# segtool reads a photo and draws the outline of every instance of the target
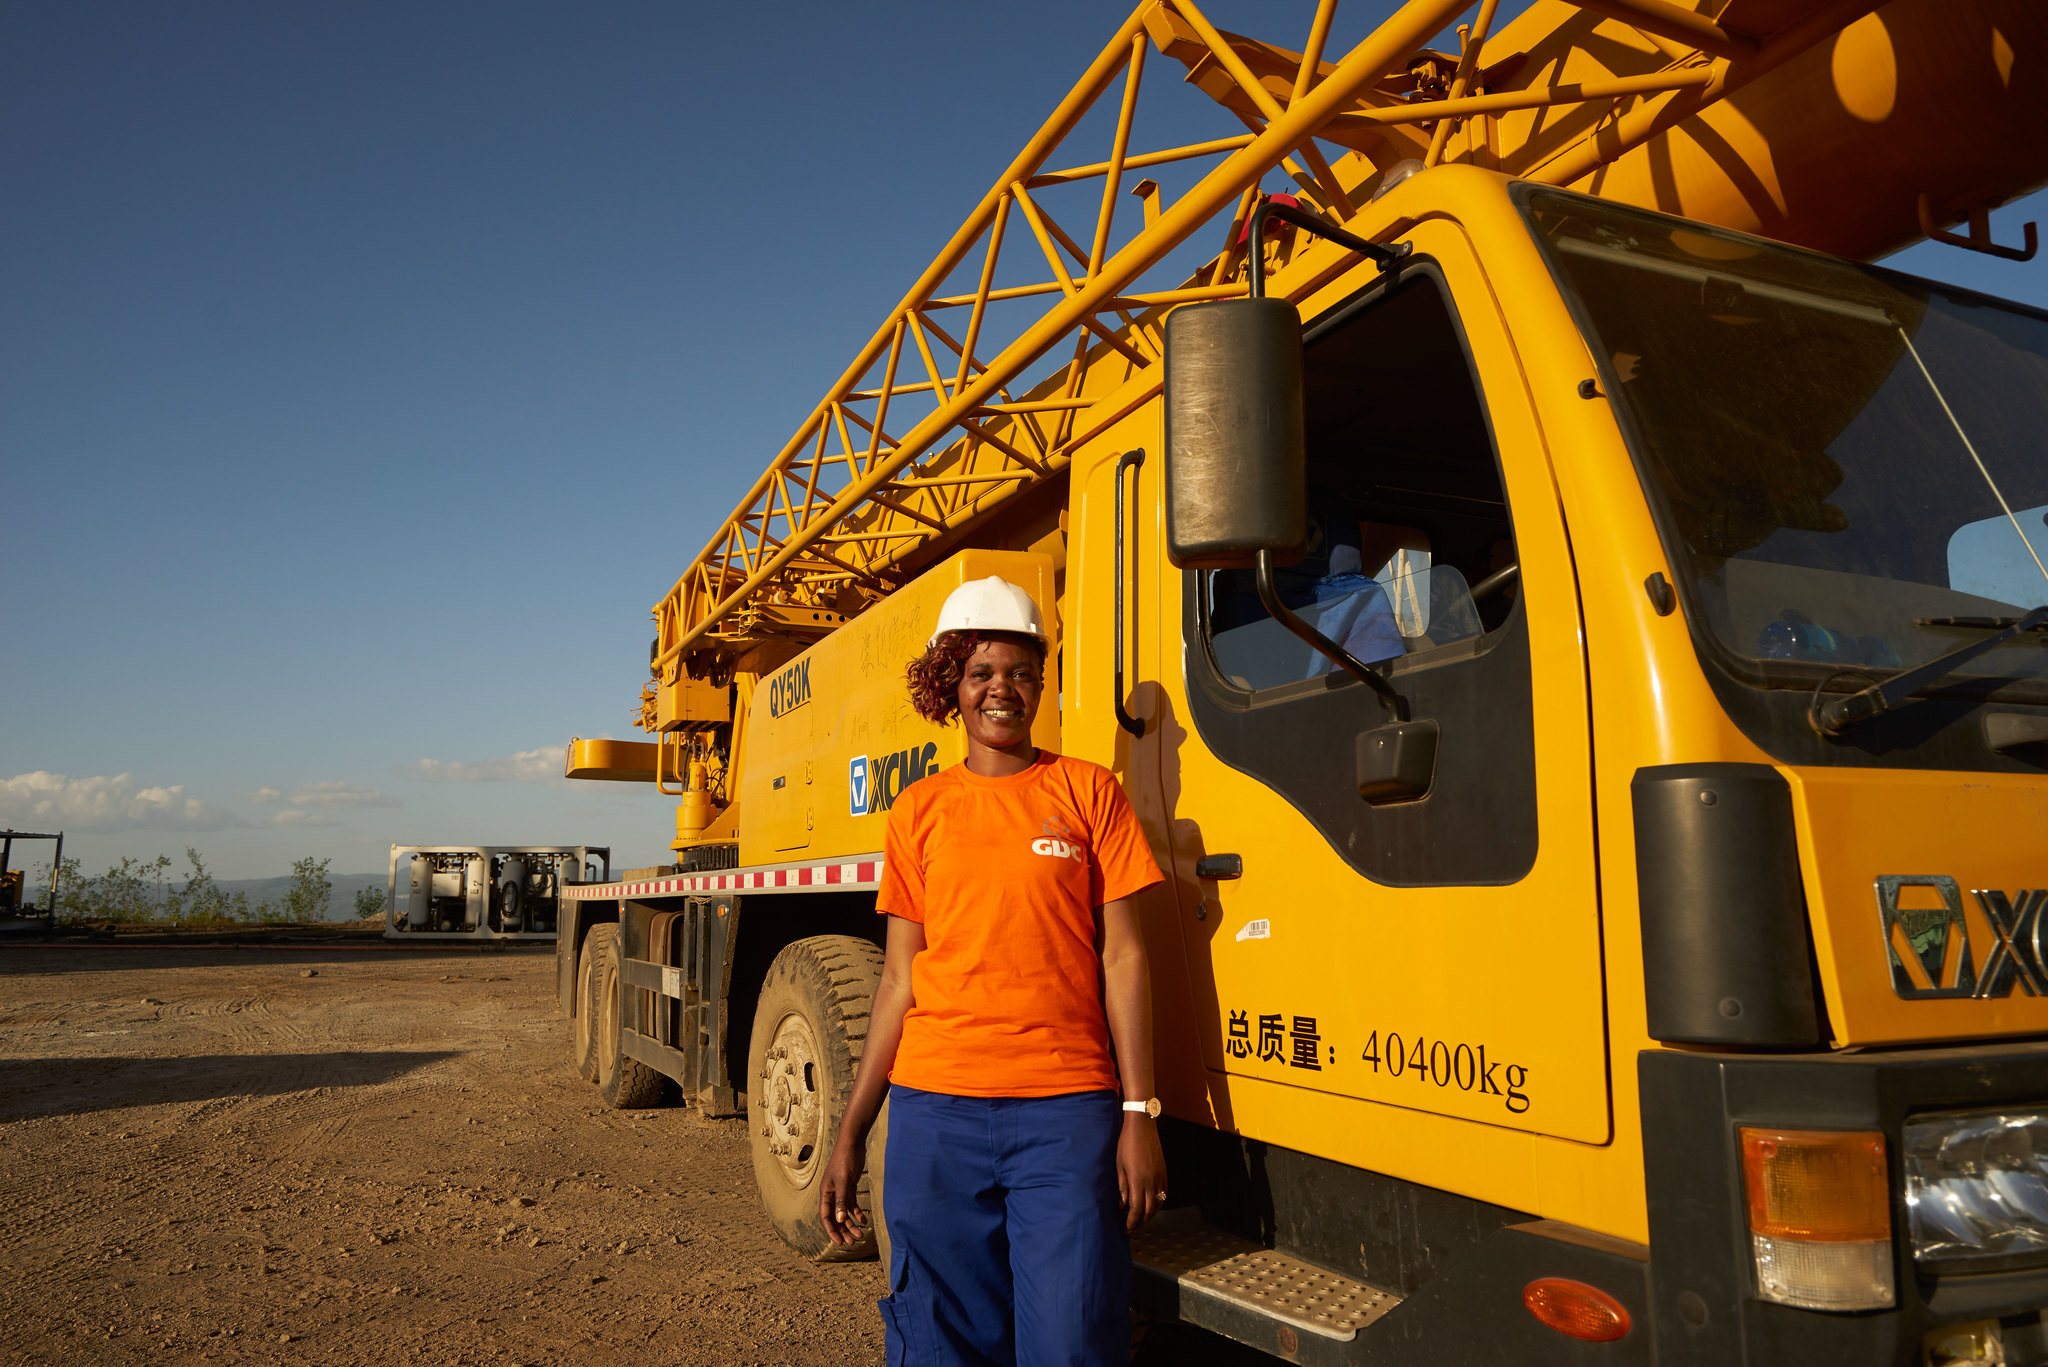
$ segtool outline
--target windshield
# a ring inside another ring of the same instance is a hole
[[[1700,617],[1746,672],[1764,683],[1812,688],[1818,666],[1882,676],[1977,640],[2048,598],[2048,318],[1908,277],[1573,196],[1539,192],[1528,199],[1541,243],[1608,373],[1602,383],[1633,430],[1644,470]],[[2048,680],[2048,634],[2030,633],[1961,665],[1960,674]]]

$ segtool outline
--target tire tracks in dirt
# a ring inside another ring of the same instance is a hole
[[[656,1362],[837,1364],[879,1361],[878,1268],[809,1264],[779,1244],[759,1211],[739,1122],[705,1121],[685,1109],[607,1113],[568,1065],[567,1028],[552,1016],[553,962],[546,954],[382,956],[372,965],[334,956],[222,956],[200,965],[142,951],[0,955],[0,1068],[32,1079],[0,1099],[0,1363],[241,1362],[604,1363],[627,1353]]]

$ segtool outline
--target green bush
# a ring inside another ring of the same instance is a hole
[[[168,889],[164,900],[163,919],[177,924],[196,925],[216,925],[236,923],[249,919],[249,907],[246,892],[227,893],[219,888],[194,847],[188,847],[186,853],[191,870],[182,888]]]
[[[366,886],[358,890],[354,896],[354,907],[355,917],[358,921],[383,918],[385,911],[386,890],[370,886]]]
[[[246,891],[229,893],[220,888],[194,847],[185,850],[190,870],[182,885],[174,886],[165,878],[172,862],[162,853],[149,861],[124,856],[103,875],[87,876],[77,857],[65,857],[56,868],[58,920],[75,923],[163,923],[198,926],[241,924],[280,925],[324,919],[333,888],[326,874],[331,860],[302,859],[293,863],[293,882],[281,903],[251,902]],[[47,889],[53,870],[46,864],[35,870],[36,880]]]
[[[295,862],[292,869],[292,884],[285,893],[280,919],[284,922],[302,924],[325,920],[333,886],[327,876],[330,859],[315,860],[309,857]]]
[[[57,887],[57,917],[63,921],[135,922],[157,920],[166,894],[165,872],[171,867],[168,857],[161,854],[149,862],[124,856],[102,876],[84,876],[79,859],[67,856],[56,869]],[[39,872],[43,886],[48,887],[52,870],[46,865]]]

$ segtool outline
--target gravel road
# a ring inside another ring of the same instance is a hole
[[[814,1264],[789,1251],[764,1223],[739,1122],[701,1120],[689,1109],[608,1113],[567,1065],[566,1025],[553,1013],[552,953],[12,947],[0,950],[0,1362],[45,1364],[218,1363],[599,1364],[879,1364],[878,1264]],[[1235,1346],[1175,1326],[1153,1331],[1139,1359],[1155,1363],[1241,1361]]]
[[[0,1361],[31,1363],[257,1362],[564,1363],[844,1364],[880,1361],[877,1264],[815,1265],[786,1250],[759,1215],[744,1139],[733,1122],[702,1121],[687,1109],[611,1114],[567,1066],[565,1026],[552,1012],[552,954],[18,949],[0,957]]]

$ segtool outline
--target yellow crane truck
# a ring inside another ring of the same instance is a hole
[[[1039,744],[1108,765],[1125,785],[1169,879],[1144,900],[1174,1206],[1137,1238],[1138,1303],[1301,1363],[2048,1363],[2048,314],[1864,264],[1926,236],[2011,257],[1987,211],[2048,179],[2048,6],[2033,0],[1541,0],[1508,17],[1494,0],[1411,0],[1337,56],[1327,0],[1292,47],[1218,31],[1193,0],[1150,0],[1130,15],[660,602],[635,741],[572,740],[570,776],[644,782],[679,800],[673,863],[566,890],[557,960],[578,1063],[613,1107],[684,1101],[745,1125],[768,1218],[795,1249],[826,1256],[815,1191],[857,1059],[881,956],[873,903],[890,807],[907,786],[963,757],[963,738],[910,712],[902,676],[952,587],[995,574],[1029,590],[1055,635],[1057,699],[1037,720]],[[1158,148],[1133,136],[1163,68],[1214,98],[1218,137]]]

